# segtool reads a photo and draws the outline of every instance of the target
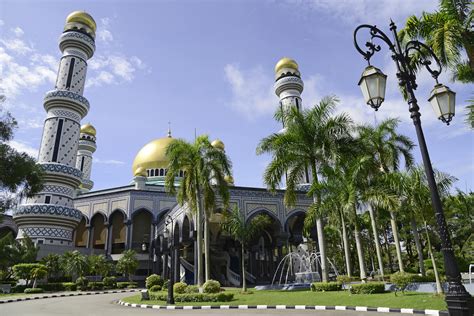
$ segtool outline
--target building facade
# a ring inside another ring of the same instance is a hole
[[[189,284],[196,282],[196,244],[196,224],[196,215],[185,205],[177,204],[176,198],[165,191],[164,180],[167,173],[168,160],[165,153],[168,145],[174,140],[170,130],[165,137],[156,139],[145,145],[137,154],[132,166],[132,181],[128,185],[92,192],[91,172],[93,163],[92,155],[96,149],[96,129],[90,124],[81,125],[81,121],[88,112],[89,104],[83,94],[88,60],[94,54],[96,25],[91,15],[78,10],[67,17],[65,28],[59,40],[62,53],[55,89],[46,94],[44,104],[47,115],[44,126],[38,161],[45,171],[46,176],[43,190],[14,210],[13,219],[17,227],[11,221],[4,229],[18,230],[17,240],[29,236],[40,248],[40,258],[52,252],[61,253],[72,250],[78,250],[85,254],[103,254],[112,260],[118,260],[126,249],[134,249],[140,262],[137,278],[144,277],[152,272],[162,274],[173,268],[177,279],[184,280]],[[298,195],[298,203],[292,208],[286,207],[283,202],[284,191],[270,192],[262,188],[234,186],[232,177],[227,177],[230,188],[230,208],[238,207],[248,220],[259,214],[267,214],[273,223],[256,237],[247,254],[249,266],[248,280],[253,283],[270,282],[279,262],[287,251],[303,241],[302,231],[305,213],[312,201],[302,191]],[[222,206],[210,211],[210,239],[211,277],[226,285],[240,285],[240,272],[239,246],[221,227],[224,213],[229,211]],[[282,107],[301,107],[301,94],[303,85],[296,61],[284,57],[275,68],[276,76],[275,91]],[[167,255],[162,252],[164,230],[170,231],[179,258],[175,267],[170,267]],[[215,140],[212,145],[225,151],[223,142]],[[307,175],[302,175],[302,185],[310,181]],[[180,173],[176,179],[178,185],[184,174]]]

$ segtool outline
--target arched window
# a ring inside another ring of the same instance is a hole
[[[147,169],[147,177],[151,176],[150,175],[150,171],[151,170]]]
[[[161,168],[160,171],[160,176],[164,176],[164,169]]]
[[[159,169],[155,169],[155,176],[159,176]]]
[[[152,178],[155,174],[154,173],[154,169],[151,169],[150,172]]]

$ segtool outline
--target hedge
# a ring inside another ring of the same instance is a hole
[[[199,286],[197,285],[188,285],[185,290],[185,293],[199,293]]]
[[[319,292],[336,291],[341,291],[342,289],[342,284],[338,282],[315,282],[311,284],[311,291]]]
[[[11,288],[11,293],[23,293],[24,291],[27,287],[26,285],[17,285]]]
[[[157,292],[162,290],[162,287],[159,285],[154,285],[148,290],[152,292]]]
[[[220,287],[221,287],[219,282],[215,280],[207,280],[203,285],[203,292],[206,293],[219,293],[220,291]]]
[[[26,288],[24,291],[24,293],[29,294],[38,293],[42,293],[44,292],[42,288]]]
[[[187,287],[187,284],[183,282],[176,282],[175,284],[174,282],[173,289],[174,293],[179,294],[184,294]]]
[[[104,283],[102,282],[89,282],[88,287],[86,287],[90,290],[103,290],[104,286]]]
[[[174,295],[175,302],[228,302],[232,300],[234,296],[234,293],[219,292],[221,293],[192,293],[178,294]],[[162,292],[150,292],[149,295],[151,300],[166,301],[167,299],[167,294]]]
[[[163,286],[164,282],[160,275],[154,274],[152,274],[146,278],[146,288],[149,289],[156,285],[158,285],[161,287]]]
[[[117,287],[118,289],[131,288],[136,288],[138,287],[138,283],[136,282],[117,282]]]
[[[116,277],[111,276],[109,277],[104,277],[102,281],[105,287],[111,288],[115,288],[117,285]]]
[[[369,282],[371,283],[353,284],[352,284],[350,289],[350,293],[355,294],[365,294],[384,293],[385,291],[385,284],[382,282]]]

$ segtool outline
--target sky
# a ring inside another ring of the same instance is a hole
[[[406,104],[399,93],[394,66],[386,47],[372,59],[372,63],[388,75],[386,100],[377,113],[365,104],[357,84],[366,63],[353,46],[353,31],[360,23],[375,24],[388,34],[390,18],[401,28],[409,15],[436,10],[437,1],[368,0],[350,1],[315,0],[165,1],[50,1],[0,0],[0,87],[7,98],[2,108],[11,112],[20,123],[11,146],[37,157],[45,116],[42,102],[45,92],[53,89],[61,53],[58,48],[58,39],[63,29],[66,16],[74,10],[86,10],[97,22],[96,53],[89,61],[84,95],[92,107],[82,123],[90,122],[97,128],[97,144],[91,178],[95,183],[94,190],[126,185],[132,180],[132,162],[138,151],[151,140],[165,136],[170,122],[173,137],[193,140],[195,134],[208,134],[211,139],[221,138],[232,161],[235,185],[263,187],[262,174],[271,156],[256,156],[255,149],[260,140],[282,128],[272,117],[279,101],[274,92],[274,66],[280,58],[287,56],[297,60],[305,85],[302,95],[304,106],[310,107],[327,95],[337,95],[340,100],[337,112],[348,112],[357,123],[373,124],[389,117],[399,117],[401,122],[399,131],[417,141]],[[419,87],[416,92],[421,110],[423,127],[434,167],[458,177],[456,186],[463,190],[474,190],[474,138],[464,121],[465,106],[472,95],[473,86],[451,82],[449,73],[444,73],[439,79],[457,93],[456,115],[450,127],[438,121],[427,99],[435,81],[424,70],[418,76]],[[422,161],[416,147],[413,152],[417,161]]]

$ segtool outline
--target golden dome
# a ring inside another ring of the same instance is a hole
[[[166,156],[166,152],[167,148],[174,139],[175,138],[169,137],[162,138],[156,139],[148,143],[140,149],[135,158],[132,167],[132,171],[135,176],[141,167],[143,170],[158,168],[167,168],[169,162]]]
[[[298,71],[298,65],[296,61],[290,58],[286,57],[285,57],[281,59],[280,59],[275,66],[275,73],[277,73],[281,70],[285,68],[293,69],[297,71]]]
[[[96,23],[92,16],[87,13],[84,11],[75,11],[68,15],[66,19],[66,23],[81,23],[89,27],[95,34],[96,28]]]
[[[222,150],[225,150],[225,146],[223,142],[221,140],[217,139],[213,141],[212,141],[211,145],[215,148]]]
[[[80,129],[80,132],[83,133],[93,136],[96,136],[96,129],[89,123],[82,125]]]
[[[135,176],[139,176],[146,177],[147,175],[146,171],[143,167],[139,167],[135,170],[134,175]]]
[[[227,174],[224,178],[225,181],[230,185],[234,185],[234,180],[232,176],[228,175]]]

